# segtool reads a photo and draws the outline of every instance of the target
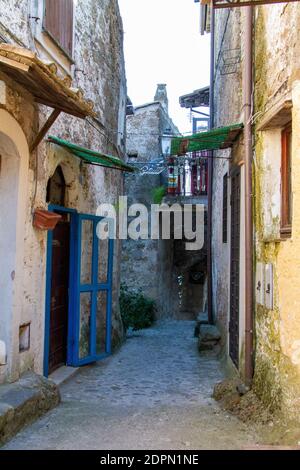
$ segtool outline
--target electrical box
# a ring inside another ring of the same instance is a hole
[[[274,300],[274,285],[273,264],[270,263],[265,265],[265,307],[269,310],[273,310]]]
[[[255,286],[256,298],[256,302],[257,304],[264,305],[265,301],[265,271],[263,263],[259,262],[258,262],[256,266],[256,279]]]

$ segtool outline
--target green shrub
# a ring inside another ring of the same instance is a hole
[[[154,204],[161,204],[161,203],[163,199],[166,194],[166,187],[164,186],[158,186],[160,187],[153,188],[152,191],[152,196]]]
[[[120,290],[120,310],[125,330],[127,331],[130,327],[135,331],[145,328],[149,327],[153,324],[155,315],[155,302],[143,295],[140,290],[135,291],[130,289],[123,283]]]

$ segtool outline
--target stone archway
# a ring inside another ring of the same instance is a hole
[[[15,119],[6,110],[0,109],[0,154],[1,158],[0,177],[0,261],[1,265],[0,276],[0,293],[1,297],[0,310],[0,338],[1,344],[0,373],[0,382],[8,378],[13,379],[17,377],[19,365],[18,356],[19,343],[18,339],[22,296],[23,263],[24,253],[24,233],[26,214],[27,192],[29,153],[27,141],[22,129]]]

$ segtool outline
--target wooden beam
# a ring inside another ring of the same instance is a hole
[[[16,69],[26,72],[30,71],[29,70],[29,66],[27,65],[0,55],[0,63],[7,65],[8,65],[13,68]]]
[[[42,140],[43,139],[45,135],[54,123],[58,117],[60,115],[61,111],[60,109],[54,109],[44,125],[38,133],[32,144],[30,148],[30,152],[33,152]]]
[[[217,0],[212,0],[213,6],[214,9],[235,8],[250,6],[256,6],[280,3],[282,3],[299,2],[300,0],[248,0],[242,1],[244,0],[238,1],[240,0],[234,1],[234,0],[229,2]]]
[[[1,43],[1,50],[18,55],[20,55],[20,54],[24,57],[28,58],[29,59],[34,59],[36,56],[36,54],[30,50],[23,47],[17,46],[13,44]]]

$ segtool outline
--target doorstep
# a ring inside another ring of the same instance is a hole
[[[58,387],[54,382],[32,372],[26,372],[17,382],[0,385],[0,446],[10,439],[24,427],[32,422],[56,406],[60,401],[60,395]]]
[[[72,377],[77,374],[80,369],[79,367],[75,368],[77,367],[62,366],[49,375],[49,379],[53,381],[57,386],[61,386],[61,385]]]

